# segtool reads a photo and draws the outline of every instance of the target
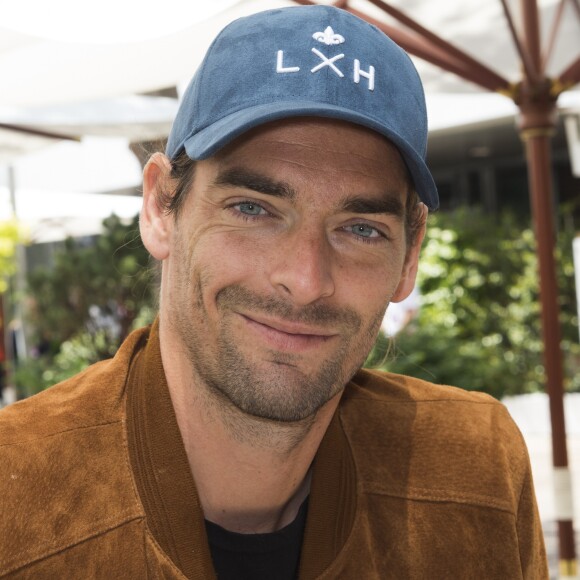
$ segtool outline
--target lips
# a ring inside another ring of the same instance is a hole
[[[298,335],[313,336],[328,337],[336,334],[324,329],[319,329],[302,324],[288,321],[281,321],[251,314],[253,315],[241,314],[246,318],[255,322],[287,334]]]
[[[240,314],[249,329],[267,343],[272,348],[278,350],[296,352],[303,352],[308,350],[317,348],[324,344],[336,334],[330,332],[326,330],[309,327],[303,324],[269,319],[260,316]]]

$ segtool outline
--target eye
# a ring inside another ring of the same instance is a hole
[[[253,216],[264,215],[268,212],[261,206],[253,202],[246,201],[248,202],[241,202],[232,206],[237,209],[239,212],[249,216]]]
[[[375,238],[382,237],[382,234],[375,228],[367,224],[362,223],[360,224],[355,224],[347,227],[346,229],[350,231],[354,234],[361,237],[366,238]]]

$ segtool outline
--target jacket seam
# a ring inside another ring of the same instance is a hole
[[[130,370],[136,359],[142,351],[143,342],[148,343],[148,338],[141,337],[135,346],[135,349],[129,359],[123,387],[124,398],[122,408],[122,416],[120,420],[122,427],[121,432],[126,467],[129,475],[134,496],[135,505],[145,514],[145,509],[138,488],[135,475],[131,461],[129,437],[128,414],[127,407],[129,403],[128,385]],[[140,349],[136,350],[139,345]]]
[[[60,435],[77,431],[80,431],[115,425],[124,422],[121,418],[109,422],[99,423],[92,425],[85,425],[54,432],[27,439],[22,439],[17,441],[5,443],[0,443],[0,448],[15,446],[51,438]]]
[[[131,488],[133,492],[134,500],[134,505],[144,513],[146,512],[140,497],[135,479],[135,475],[132,468],[129,451],[129,446],[127,428],[128,430],[126,418],[121,421],[122,425],[122,439],[124,451],[125,466],[126,466],[131,484]]]
[[[503,406],[499,401],[485,401],[467,400],[452,398],[447,398],[443,399],[439,398],[435,399],[405,400],[381,400],[368,397],[352,396],[348,396],[348,401],[361,401],[376,404],[390,405],[397,404],[406,404],[418,405],[424,403],[449,403],[449,402],[473,405],[482,405],[491,406],[499,408]]]
[[[440,503],[453,503],[470,505],[474,507],[483,507],[490,508],[505,512],[515,517],[517,517],[513,510],[500,503],[482,496],[475,496],[468,494],[451,494],[443,490],[429,490],[431,494],[416,488],[410,488],[407,494],[399,494],[381,489],[372,486],[366,485],[363,491],[364,494],[385,496],[412,501],[416,501]],[[441,491],[443,495],[437,496],[432,494],[433,491]]]
[[[522,578],[524,571],[524,567],[522,559],[522,553],[520,544],[520,540],[518,530],[518,526],[521,503],[526,489],[530,484],[529,479],[524,476],[519,496],[518,501],[516,516],[516,538],[518,549],[518,555],[520,563],[520,567],[522,574]]]
[[[134,515],[124,515],[125,519],[113,525],[78,538],[62,546],[54,547],[54,543],[45,546],[43,550],[30,554],[26,560],[15,565],[8,562],[0,562],[1,567],[8,566],[8,568],[0,571],[0,577],[4,576],[43,560],[54,556],[72,548],[85,542],[106,534],[114,530],[122,527],[134,521],[144,519],[143,514],[136,514]],[[101,522],[102,526],[110,522],[118,520],[118,516],[114,518],[109,518]],[[50,547],[53,547],[51,552]]]
[[[155,538],[153,534],[147,525],[145,527],[145,541],[146,545],[148,541],[152,542],[152,550],[160,553],[156,555],[164,558],[165,563],[169,565],[173,572],[181,578],[185,578],[185,575],[183,573],[161,547]]]
[[[350,439],[344,426],[341,413],[339,412],[338,418],[340,427],[343,432],[353,464],[355,472],[356,487],[355,492],[355,512],[351,528],[346,539],[340,549],[335,555],[333,559],[325,569],[320,574],[319,579],[328,578],[340,557],[340,555],[346,551],[353,540],[356,529],[358,525],[358,520],[361,518],[360,507],[361,483],[358,472],[358,468]]]

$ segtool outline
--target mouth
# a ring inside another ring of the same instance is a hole
[[[327,330],[298,323],[267,318],[260,316],[243,314],[239,313],[240,317],[244,320],[248,328],[264,340],[270,347],[281,351],[302,352],[317,348],[326,343],[338,334]]]

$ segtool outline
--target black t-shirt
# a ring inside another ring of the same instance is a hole
[[[205,521],[212,559],[218,580],[296,580],[298,572],[301,548],[306,520],[308,499],[306,499],[300,508],[295,520],[285,527],[273,533],[253,534],[242,534],[229,531],[214,523]]]

